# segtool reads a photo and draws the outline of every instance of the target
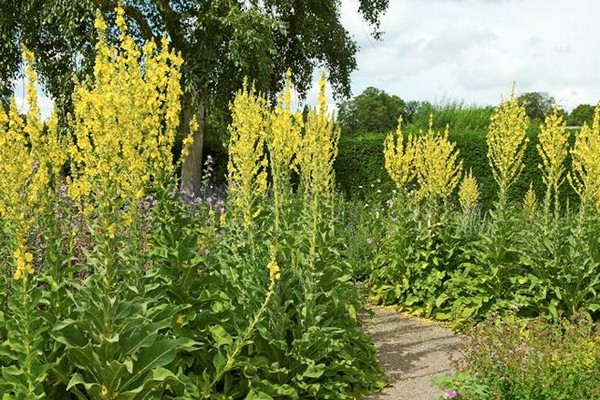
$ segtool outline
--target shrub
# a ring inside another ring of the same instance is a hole
[[[468,332],[466,339],[461,346],[461,355],[456,363],[458,379],[444,379],[440,383],[444,388],[456,391],[456,399],[525,399],[538,400],[554,399],[585,400],[597,398],[600,388],[600,327],[584,317],[566,320],[561,324],[551,324],[538,320],[532,320],[528,322],[519,321],[513,317],[501,319],[490,319]],[[483,388],[476,397],[471,391],[474,387]],[[471,379],[463,379],[466,375]]]

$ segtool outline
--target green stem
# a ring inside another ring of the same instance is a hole
[[[224,374],[230,370],[235,364],[237,357],[248,341],[256,326],[261,319],[266,310],[271,298],[273,295],[275,290],[276,280],[272,278],[268,290],[267,294],[259,310],[255,315],[250,325],[245,330],[240,338],[233,346],[233,351],[228,352],[227,360],[225,365],[221,371],[214,377],[210,384],[210,388],[212,388],[220,381]],[[204,393],[205,398],[210,398],[210,393]]]
[[[32,350],[30,326],[32,317],[28,286],[28,276],[23,276],[21,279],[21,288],[20,292],[21,296],[21,304],[23,304],[25,308],[25,312],[23,317],[24,321],[23,341],[23,345],[25,360],[25,374],[27,381],[27,388],[26,390],[27,396],[35,397],[36,387],[35,379],[33,376],[33,364],[37,358]]]

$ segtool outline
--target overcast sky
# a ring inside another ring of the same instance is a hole
[[[381,30],[385,32],[380,42],[370,37],[371,28],[357,15],[358,0],[342,0],[342,20],[360,46],[357,56],[358,70],[352,74],[352,90],[354,95],[360,94],[366,87],[374,86],[407,101],[414,100],[437,102],[448,100],[463,100],[466,104],[497,105],[502,95],[507,95],[514,80],[517,94],[532,91],[546,92],[557,100],[559,105],[569,110],[581,103],[596,104],[600,99],[600,0],[389,0],[390,6],[382,21]],[[40,104],[45,115],[49,114],[53,102],[43,97]],[[17,104],[22,105],[22,80],[16,87]],[[309,94],[308,103],[315,104],[315,91]]]
[[[360,94],[366,87],[373,86],[399,96],[405,100],[426,100],[435,102],[458,99],[468,103],[497,105],[502,94],[507,95],[514,80],[517,94],[533,91],[546,92],[555,98],[559,105],[569,110],[581,103],[596,104],[600,99],[600,0],[389,0],[390,6],[382,21],[381,28],[385,33],[381,41],[372,40],[369,27],[355,12],[359,0],[343,0],[342,19],[360,46],[360,51],[357,56],[358,69],[352,76],[353,95]]]

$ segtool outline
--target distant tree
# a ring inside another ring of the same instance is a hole
[[[591,125],[593,120],[594,110],[594,106],[587,104],[580,104],[572,110],[567,119],[567,125],[574,126],[581,126],[585,123]]]
[[[412,122],[414,118],[414,117],[420,109],[422,107],[423,103],[418,101],[409,101],[405,103],[404,109],[402,114],[403,120],[403,122],[407,124]]]
[[[403,113],[405,105],[404,101],[399,97],[395,95],[390,95],[384,91],[373,87],[368,87],[359,95],[350,100],[340,103],[338,118],[343,130],[345,134],[351,134],[363,132],[380,133],[388,132],[395,129],[397,125],[398,119]]]
[[[540,120],[544,120],[545,116],[551,111],[555,103],[555,99],[544,92],[527,92],[517,97],[517,99],[520,104],[524,104],[527,116],[532,120],[536,119]]]

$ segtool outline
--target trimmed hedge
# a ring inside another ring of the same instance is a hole
[[[352,199],[363,199],[370,196],[375,190],[381,190],[385,195],[389,196],[394,185],[384,168],[383,145],[386,134],[366,134],[352,137],[342,137],[339,144],[339,153],[335,163],[336,179],[339,189]],[[489,209],[497,199],[497,186],[487,159],[486,131],[471,129],[465,129],[454,132],[450,126],[449,137],[456,145],[459,150],[465,172],[472,168],[482,190],[481,202],[483,209]],[[529,143],[524,158],[524,169],[518,180],[509,192],[510,198],[520,203],[532,182],[540,203],[545,193],[545,186],[538,165],[542,162],[536,148],[539,129],[537,125],[532,124],[528,130]],[[578,204],[578,198],[566,180],[562,187],[561,195],[563,202],[568,199],[570,206]],[[413,130],[409,125],[404,131],[409,132]]]
[[[396,186],[388,175],[384,165],[383,148],[384,134],[366,134],[349,137],[341,137],[339,144],[338,155],[334,164],[338,189],[351,199],[363,200],[372,196],[375,191],[380,190],[388,196]]]

